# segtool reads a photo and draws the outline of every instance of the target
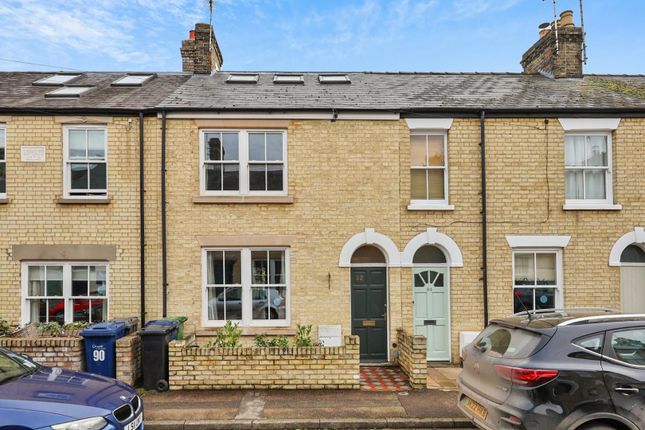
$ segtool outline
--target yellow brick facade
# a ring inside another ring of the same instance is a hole
[[[295,200],[290,204],[195,204],[192,199],[200,193],[199,127],[191,119],[169,119],[167,123],[167,180],[168,314],[189,316],[188,330],[202,331],[202,253],[198,236],[259,235],[287,235],[295,237],[289,251],[291,327],[273,332],[291,334],[297,324],[341,324],[344,336],[351,334],[350,269],[339,267],[340,250],[352,236],[370,227],[390,238],[401,252],[411,239],[432,227],[453,239],[463,255],[463,267],[450,268],[452,360],[457,362],[459,331],[479,331],[483,326],[480,135],[478,118],[455,118],[448,133],[449,201],[455,208],[450,211],[408,211],[410,195],[410,132],[405,121],[358,121],[290,120],[288,127],[288,194]],[[545,118],[493,118],[486,121],[488,185],[488,267],[490,318],[512,313],[512,252],[505,235],[571,235],[571,241],[563,252],[563,289],[565,306],[620,306],[620,268],[608,266],[608,255],[617,238],[645,223],[644,198],[645,120],[624,118],[613,135],[614,201],[624,207],[619,211],[564,211],[564,132],[556,117]],[[114,117],[108,124],[109,189],[110,205],[63,205],[56,202],[62,194],[62,125],[51,116],[11,116],[7,121],[7,204],[0,205],[0,250],[0,318],[20,322],[20,262],[12,260],[11,247],[17,244],[101,244],[117,246],[117,260],[110,262],[110,317],[139,315],[139,220],[138,117]],[[147,318],[158,318],[162,314],[161,203],[161,120],[148,116],[145,121],[146,297]],[[408,267],[389,267],[388,274],[389,344],[395,343],[397,328],[413,331],[412,270]],[[19,150],[22,145],[45,145],[48,157],[45,163],[21,163]]]

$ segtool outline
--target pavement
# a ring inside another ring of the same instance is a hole
[[[433,389],[429,390],[398,392],[374,392],[355,390],[244,390],[209,391],[173,391],[162,393],[150,391],[143,393],[145,408],[146,430],[174,429],[189,430],[250,429],[254,430],[301,429],[392,429],[396,428],[425,429],[472,428],[469,421],[465,419],[456,406],[457,392],[451,389]]]

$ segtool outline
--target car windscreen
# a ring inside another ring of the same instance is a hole
[[[542,336],[537,333],[517,328],[510,328],[495,324],[491,324],[478,336],[474,342],[475,348],[487,354],[507,358],[524,358],[528,357],[534,353],[540,342]]]
[[[27,368],[18,361],[14,359],[8,355],[0,351],[0,384],[17,377],[21,376],[25,374],[30,373],[30,369]]]

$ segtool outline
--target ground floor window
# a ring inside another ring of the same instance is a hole
[[[203,261],[204,269],[203,305],[204,325],[209,326],[221,325],[227,320],[237,321],[242,325],[270,326],[275,325],[287,325],[289,308],[288,301],[289,274],[288,269],[288,249],[268,249],[241,248],[237,249],[204,249]]]
[[[561,307],[561,258],[560,251],[550,251],[546,250],[524,251],[513,252],[514,283],[513,287],[514,307],[514,312],[523,312],[526,308],[530,310],[549,309]]]
[[[40,323],[57,322],[61,324],[76,322],[83,322],[92,323],[106,320],[108,316],[108,268],[106,264],[71,263],[24,263],[22,276],[23,318],[23,323]]]

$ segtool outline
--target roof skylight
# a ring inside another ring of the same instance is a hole
[[[62,85],[80,76],[81,75],[75,74],[76,75],[68,74],[54,74],[56,75],[49,76],[45,78],[40,79],[32,83],[35,85]]]
[[[274,83],[279,84],[285,83],[286,84],[304,84],[304,79],[303,75],[299,74],[275,74],[273,80]]]
[[[258,82],[259,76],[258,74],[235,74],[231,73],[228,78],[226,82],[231,83],[250,83],[254,84]]]
[[[65,87],[58,88],[45,94],[45,97],[80,97],[80,95],[93,88],[88,86],[63,86]]]
[[[120,78],[115,81],[110,85],[114,86],[140,86],[153,77],[152,73],[147,75],[127,75]]]
[[[348,76],[344,74],[321,74],[318,76],[320,84],[347,84],[351,83],[351,82]]]

